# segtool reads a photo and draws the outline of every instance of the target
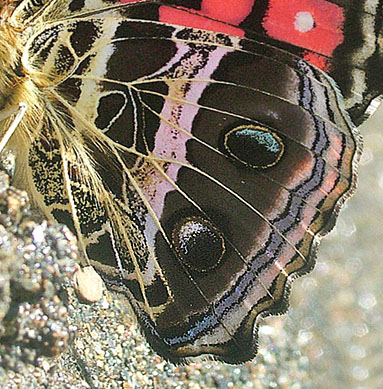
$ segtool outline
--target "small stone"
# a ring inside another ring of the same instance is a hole
[[[103,291],[103,283],[102,279],[99,274],[95,271],[93,267],[89,266],[81,269],[75,274],[75,281],[76,291],[80,298],[87,302],[92,303],[97,302],[101,299]]]
[[[123,325],[118,325],[116,331],[119,335],[122,335],[125,331],[125,326]]]
[[[50,370],[51,366],[51,365],[47,360],[43,360],[42,363],[42,365],[41,365],[44,371],[47,372]]]

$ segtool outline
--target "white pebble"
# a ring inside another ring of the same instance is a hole
[[[83,268],[79,270],[75,273],[75,281],[76,291],[81,298],[86,301],[92,303],[97,302],[101,299],[103,290],[103,281],[99,274],[95,271],[93,267],[89,266]]]

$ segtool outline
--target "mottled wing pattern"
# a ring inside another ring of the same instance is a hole
[[[161,355],[175,362],[203,353],[234,364],[249,359],[257,352],[254,324],[259,317],[286,310],[289,280],[310,270],[314,263],[313,255],[319,238],[333,226],[339,208],[352,191],[355,183],[355,166],[359,153],[358,139],[333,81],[322,72],[297,56],[250,38],[171,25],[159,21],[161,5],[154,2],[133,3],[115,8],[105,1],[46,1],[37,14],[25,7],[14,14],[14,22],[29,15],[33,32],[23,48],[22,65],[32,84],[27,90],[39,99],[35,108],[39,120],[27,153],[19,153],[16,177],[28,190],[35,202],[48,216],[67,223],[77,234],[80,245],[88,259],[103,276],[109,286],[129,299],[149,341]],[[18,148],[15,139],[9,147]]]

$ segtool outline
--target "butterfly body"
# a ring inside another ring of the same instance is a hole
[[[312,269],[318,240],[333,226],[340,207],[354,190],[361,141],[348,114],[360,120],[371,100],[379,93],[368,88],[361,92],[363,102],[356,105],[342,95],[333,79],[315,66],[292,46],[301,42],[276,42],[271,22],[276,2],[264,2],[270,7],[262,10],[262,33],[244,27],[261,9],[244,0],[233,21],[224,12],[220,17],[210,1],[200,2],[191,10],[185,2],[129,1],[119,5],[109,1],[26,1],[2,7],[11,14],[2,22],[5,38],[0,39],[0,53],[9,51],[11,56],[0,55],[5,70],[0,73],[0,90],[4,107],[26,101],[28,112],[7,146],[17,154],[15,180],[29,192],[34,202],[49,218],[65,222],[77,234],[84,256],[102,275],[109,288],[128,298],[150,343],[162,355],[175,363],[200,354],[208,354],[227,362],[238,363],[252,358],[256,351],[255,324],[261,316],[286,311],[290,280]],[[344,41],[335,28],[333,48],[318,50],[331,75],[331,54]],[[322,1],[334,9],[335,23],[340,30],[346,15],[336,3]],[[302,29],[311,27],[307,14],[298,26]],[[2,122],[3,132],[11,120]]]

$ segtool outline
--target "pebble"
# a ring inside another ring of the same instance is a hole
[[[78,270],[75,275],[75,285],[76,291],[81,299],[85,301],[90,303],[94,303],[100,301],[102,297],[103,291],[103,281],[99,274],[95,270],[92,266],[87,266]]]

